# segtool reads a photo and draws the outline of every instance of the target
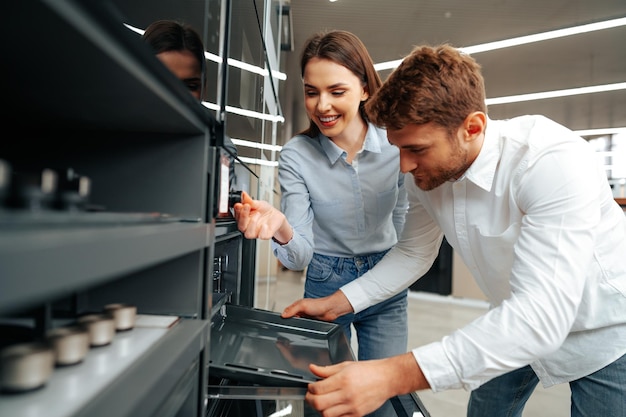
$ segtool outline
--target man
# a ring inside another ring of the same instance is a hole
[[[375,409],[388,397],[430,388],[434,391],[461,388],[472,390],[467,416],[521,416],[523,407],[539,380],[545,387],[568,382],[572,393],[571,416],[626,416],[626,217],[613,198],[606,176],[594,151],[582,138],[542,116],[524,116],[501,122],[487,118],[484,83],[479,66],[471,57],[446,44],[438,47],[416,47],[365,106],[371,122],[387,129],[389,141],[400,149],[401,170],[407,174],[406,185],[410,203],[402,238],[376,267],[326,298],[299,300],[284,310],[283,317],[299,316],[330,320],[347,313],[355,313],[398,293],[424,274],[433,262],[443,235],[462,258],[493,306],[486,314],[437,342],[388,359],[344,363],[325,367],[311,365],[311,371],[324,379],[308,386],[307,401],[325,416],[361,416]]]

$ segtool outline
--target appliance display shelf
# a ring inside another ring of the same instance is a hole
[[[3,231],[0,235],[0,273],[3,289],[0,293],[0,312],[35,304],[57,296],[62,296],[67,288],[78,288],[95,285],[113,279],[116,275],[143,268],[204,248],[210,235],[209,225],[203,223],[168,222],[161,224],[113,226],[111,227],[51,228]],[[168,246],[161,243],[168,242]]]
[[[84,415],[94,416],[121,416],[132,415],[136,411],[141,411],[135,415],[151,415],[150,411],[158,406],[169,390],[173,389],[177,381],[172,376],[183,375],[191,363],[198,358],[202,340],[206,340],[208,323],[200,320],[181,320],[171,327],[136,327],[132,330],[116,333],[112,343],[106,346],[91,348],[86,358],[79,364],[55,368],[51,377],[43,387],[29,392],[0,394],[0,415],[16,417],[60,417]],[[170,378],[160,379],[167,374]],[[132,368],[134,372],[126,372]]]

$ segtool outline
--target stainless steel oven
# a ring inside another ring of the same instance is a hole
[[[311,408],[304,399],[306,388],[286,387],[240,386],[226,385],[222,386],[209,386],[209,394],[208,415],[214,417],[244,416],[249,417],[320,417],[319,413]],[[431,417],[425,410],[419,398],[415,393],[395,397],[388,401],[389,410],[389,417]]]
[[[211,342],[209,370],[207,415],[213,417],[240,416],[250,417],[309,416],[320,416],[304,400],[307,384],[318,379],[308,369],[308,363],[327,365],[355,359],[347,339],[340,326],[331,323],[301,318],[282,319],[279,313],[224,302],[215,306],[211,326]],[[417,395],[412,394],[393,398],[384,405],[390,417],[429,417]]]

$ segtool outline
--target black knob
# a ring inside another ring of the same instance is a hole
[[[60,178],[56,202],[55,207],[59,209],[71,211],[76,210],[82,210],[88,202],[91,190],[91,181],[88,177],[80,175],[71,168],[67,168],[65,175]]]
[[[242,199],[241,196],[242,195],[242,191],[230,191],[229,194],[229,207],[231,208],[233,207],[235,203],[241,203]]]

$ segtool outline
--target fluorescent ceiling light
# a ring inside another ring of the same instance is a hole
[[[567,89],[517,95],[486,99],[485,101],[487,105],[494,105],[544,99],[577,95],[620,90],[626,89],[626,82],[622,82],[620,83],[610,84]]]
[[[609,135],[626,134],[626,127],[617,127],[615,128],[604,128],[596,129],[578,130],[573,132],[581,136],[594,136]]]
[[[238,157],[239,160],[248,164],[259,165],[261,165],[273,167],[277,167],[278,165],[278,161],[271,161],[253,158],[245,157]]]
[[[251,72],[264,76],[269,76],[270,73],[267,69],[256,66],[240,61],[230,58],[229,57],[227,61],[230,66],[235,67]],[[218,63],[222,63],[222,58],[219,56],[205,51],[205,58],[211,61]],[[274,78],[281,80],[286,80],[286,74],[278,71],[272,71],[271,73]],[[141,35],[146,31],[140,29],[128,24],[124,23],[125,26],[132,31]]]
[[[463,48],[459,48],[465,53],[470,54],[494,50],[552,39],[569,36],[601,30],[618,27],[626,25],[626,17],[606,21],[588,24],[531,35],[524,36],[500,41],[492,42]]]
[[[236,60],[232,58],[228,58],[227,62],[231,66],[235,67],[251,72],[264,76],[268,76],[269,72],[267,69],[256,66],[240,61]],[[272,77],[282,80],[286,80],[286,74],[276,71],[272,71]]]
[[[594,31],[618,27],[626,25],[626,17],[606,21],[582,25],[569,28],[545,32],[537,34],[518,37],[510,39],[486,43],[473,46],[458,48],[466,53],[471,54],[499,49],[531,43],[589,32]],[[383,70],[396,68],[402,61],[402,59],[375,64],[375,69],[379,71]]]
[[[144,35],[142,34],[146,31],[141,29],[140,29],[126,23],[124,23],[124,27],[125,26],[132,31],[140,35]]]
[[[283,116],[277,116],[244,109],[236,107],[230,106],[225,106],[226,112],[239,115],[258,119],[265,120],[272,122],[278,122],[283,123],[285,120]],[[212,110],[219,111],[220,109],[218,105],[214,103],[203,101],[202,104],[206,107]]]
[[[584,33],[600,30],[618,27],[626,25],[626,18],[618,18],[606,21],[582,25],[570,28],[556,30],[494,42],[486,43],[459,49],[466,53],[471,54],[504,48]],[[610,91],[626,89],[626,83],[615,83],[606,85],[590,86],[568,89],[534,93],[516,95],[503,97],[486,99],[486,105],[494,105],[551,98]],[[377,64],[374,66],[378,71],[386,69],[392,69],[397,67],[402,61],[401,59]]]
[[[281,152],[283,146],[266,144],[245,140],[241,139],[231,138],[232,142],[236,145],[258,149]]]

